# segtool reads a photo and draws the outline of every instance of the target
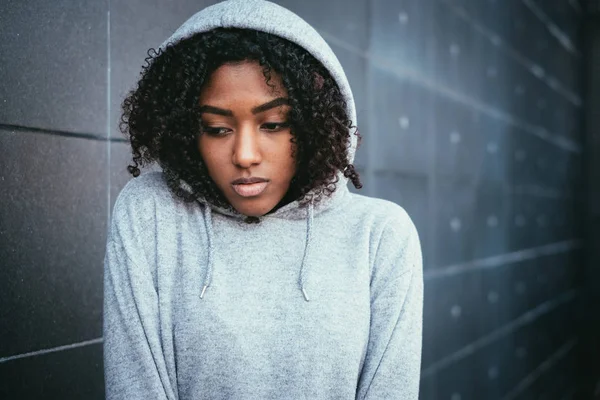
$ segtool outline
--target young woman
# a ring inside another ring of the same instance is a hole
[[[105,257],[104,350],[106,393],[108,399],[418,399],[421,356],[423,285],[421,249],[415,225],[403,209],[394,203],[351,193],[347,187],[348,179],[360,189],[360,179],[352,164],[358,141],[355,107],[351,89],[339,61],[321,36],[298,15],[265,0],[229,0],[202,10],[183,24],[148,60],[136,89],[125,98],[121,130],[130,137],[134,164],[128,167],[134,178],[121,191],[114,206]],[[157,161],[163,171],[140,174],[138,166]]]

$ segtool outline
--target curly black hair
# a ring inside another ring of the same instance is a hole
[[[136,88],[130,91],[122,103],[122,112],[119,128],[128,137],[132,147],[133,163],[126,168],[135,177],[140,175],[139,167],[155,161],[161,166],[170,191],[186,202],[194,201],[200,196],[214,204],[227,209],[233,209],[211,178],[200,154],[197,143],[198,135],[202,134],[199,98],[203,86],[218,67],[226,63],[249,61],[258,61],[269,87],[272,69],[280,76],[288,94],[290,111],[288,115],[297,170],[285,198],[289,200],[299,200],[304,207],[310,198],[317,203],[323,195],[330,196],[336,188],[338,170],[351,180],[356,188],[362,188],[358,173],[348,159],[348,147],[350,139],[350,129],[356,128],[349,119],[346,110],[347,105],[336,83],[325,67],[302,47],[275,35],[250,29],[230,28],[217,28],[210,31],[198,33],[158,51],[150,48]],[[181,179],[193,189],[191,193],[181,189]],[[361,137],[357,128],[354,133],[360,142]]]

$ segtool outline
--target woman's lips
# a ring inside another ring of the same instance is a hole
[[[262,193],[266,188],[269,182],[256,182],[258,183],[242,184],[233,184],[232,186],[236,193],[243,197],[251,197],[256,196]]]

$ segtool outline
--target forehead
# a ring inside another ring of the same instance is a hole
[[[237,63],[230,63],[224,64],[219,67],[212,73],[202,89],[200,96],[201,100],[229,97],[253,97],[263,99],[268,99],[287,94],[280,77],[275,71],[270,70],[271,78],[268,86],[261,67],[258,62],[248,61]]]

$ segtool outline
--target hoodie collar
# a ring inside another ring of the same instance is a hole
[[[306,208],[306,225],[305,244],[303,256],[299,274],[299,288],[303,295],[305,300],[309,301],[306,285],[307,261],[312,241],[313,234],[314,206],[313,202],[310,202]],[[214,262],[214,253],[215,251],[212,218],[212,207],[205,203],[203,209],[204,224],[208,240],[208,257],[207,270],[205,279],[200,296],[203,299],[206,289],[211,285]]]
[[[341,207],[343,202],[348,199],[349,191],[347,185],[347,179],[342,174],[342,178],[337,184],[336,190],[332,193],[330,197],[323,197],[318,203],[309,202],[307,206],[300,208],[298,199],[289,203],[270,214],[258,218],[262,219],[271,218],[296,219],[306,219],[306,231],[303,239],[305,244],[299,275],[298,287],[306,301],[310,301],[306,286],[307,279],[306,278],[309,270],[308,261],[314,234],[314,216],[329,209],[337,207]],[[248,217],[235,211],[228,210],[214,205],[203,198],[197,198],[202,205],[202,211],[204,220],[204,224],[208,241],[208,254],[207,271],[200,296],[203,300],[207,288],[211,285],[214,263],[214,258],[215,250],[213,228],[213,211],[229,217],[242,220]],[[182,181],[180,187],[186,190],[190,191],[190,186],[186,183]]]
[[[336,190],[328,197],[324,197],[317,203],[311,203],[304,207],[300,207],[300,200],[295,200],[285,205],[273,212],[259,217],[261,219],[277,218],[295,220],[307,218],[306,210],[310,205],[313,209],[313,213],[318,214],[341,203],[346,197],[349,192],[348,186],[348,179],[340,172],[337,173],[338,181],[336,185]],[[196,200],[212,211],[236,219],[244,220],[249,217],[234,210],[228,209],[215,205],[199,195]],[[191,187],[187,182],[180,180],[179,187],[188,193],[194,192]]]

